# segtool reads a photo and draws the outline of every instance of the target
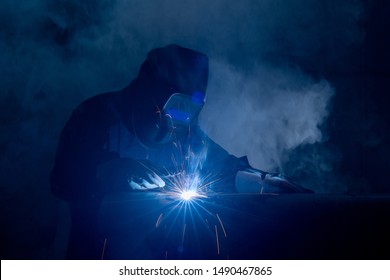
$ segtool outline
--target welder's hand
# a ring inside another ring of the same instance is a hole
[[[266,192],[275,193],[299,193],[304,192],[302,187],[288,178],[280,174],[274,173],[270,173],[266,174],[262,183],[262,191]]]
[[[146,176],[141,177],[137,176],[132,176],[128,181],[128,182],[130,186],[133,190],[148,190],[161,188],[165,186],[165,182],[161,179],[162,178],[153,171],[150,170],[146,172]]]
[[[264,173],[257,172],[256,170],[252,169],[244,169],[246,170],[238,171],[236,175],[235,182],[236,190],[240,193],[260,193],[262,188],[264,179],[266,174]]]
[[[290,179],[280,174],[274,173],[267,173],[259,170],[253,169],[244,169],[246,170],[239,171],[236,176],[236,188],[238,192],[253,193],[311,193],[312,191],[306,189],[294,182]]]
[[[146,161],[139,161],[128,158],[120,158],[101,164],[97,169],[96,176],[101,186],[105,192],[137,190],[145,190],[158,189],[164,187],[165,183],[156,173],[150,162]]]

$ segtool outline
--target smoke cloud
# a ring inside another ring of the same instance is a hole
[[[342,70],[346,63],[340,63],[363,37],[358,25],[363,7],[360,1],[250,0],[236,1],[176,0],[134,1],[82,0],[32,0],[19,2],[3,0],[0,9],[0,124],[1,128],[0,143],[1,159],[0,166],[1,202],[7,214],[2,223],[6,225],[1,240],[6,240],[9,248],[5,255],[18,258],[54,258],[53,245],[58,251],[65,250],[57,238],[63,230],[56,225],[58,201],[52,198],[49,191],[48,180],[60,131],[75,106],[83,100],[98,93],[121,89],[135,77],[139,67],[150,49],[174,43],[209,54],[211,63],[208,99],[201,117],[201,125],[215,141],[237,156],[247,155],[253,166],[264,170],[285,172],[293,176],[305,169],[317,174],[323,171],[332,172],[333,163],[341,157],[337,148],[329,148],[322,144],[326,139],[326,123],[334,96],[340,94],[323,73],[331,66]],[[324,187],[315,190],[324,192],[345,190]],[[292,164],[298,156],[304,160],[299,164]],[[26,239],[26,232],[39,238]],[[324,168],[306,169],[315,164]]]
[[[210,94],[201,117],[201,124],[216,141],[237,156],[248,155],[250,163],[257,168],[275,171],[282,169],[282,162],[286,151],[290,151],[302,144],[313,144],[324,140],[320,127],[328,115],[328,104],[335,90],[325,80],[315,81],[298,70],[288,69],[275,69],[264,67],[258,67],[255,73],[244,76],[227,65],[217,64],[212,65],[211,83],[209,88]]]

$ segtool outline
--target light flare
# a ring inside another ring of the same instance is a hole
[[[156,222],[156,228],[160,228],[162,223],[169,222],[168,227],[161,227],[167,232],[167,238],[172,238],[177,240],[177,247],[170,247],[169,252],[174,254],[187,254],[187,249],[192,248],[190,244],[196,243],[203,244],[197,234],[205,230],[214,232],[214,242],[216,242],[217,251],[217,255],[220,256],[223,248],[223,244],[221,238],[227,238],[226,230],[220,216],[209,211],[207,201],[202,198],[208,198],[209,192],[213,190],[213,185],[221,180],[215,173],[203,170],[207,156],[207,148],[204,141],[202,143],[203,147],[195,153],[192,149],[191,145],[184,145],[176,139],[176,134],[173,133],[174,139],[173,143],[173,148],[176,152],[171,154],[171,167],[164,166],[164,172],[161,176],[165,183],[164,191],[174,200],[168,209],[159,215]],[[168,250],[165,250],[165,258],[168,259]]]
[[[191,190],[189,191],[184,191],[182,192],[180,197],[184,200],[187,201],[188,201],[197,196],[197,193],[195,191],[191,191]]]

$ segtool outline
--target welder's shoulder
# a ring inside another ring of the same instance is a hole
[[[103,93],[89,98],[84,101],[80,104],[74,109],[73,114],[76,117],[102,117],[106,113],[110,112],[110,108],[114,102],[115,98],[118,96],[119,92],[109,92],[107,93]]]
[[[91,131],[102,131],[107,128],[116,121],[117,118],[116,115],[111,108],[114,99],[117,94],[116,92],[105,93],[94,96],[84,101],[74,109],[70,117],[66,123],[63,129],[61,134],[61,138],[63,139],[72,135],[81,135],[91,133]]]

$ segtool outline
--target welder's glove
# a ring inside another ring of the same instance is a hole
[[[165,186],[165,182],[157,175],[156,170],[149,161],[140,161],[128,158],[121,158],[110,161],[99,166],[96,173],[97,178],[104,192],[126,191],[133,190],[146,190],[159,189]]]
[[[254,169],[249,168],[238,172],[237,171],[235,183],[237,191],[241,193],[312,193],[312,191],[306,189],[301,186],[290,179],[280,174],[274,173],[269,173]]]

